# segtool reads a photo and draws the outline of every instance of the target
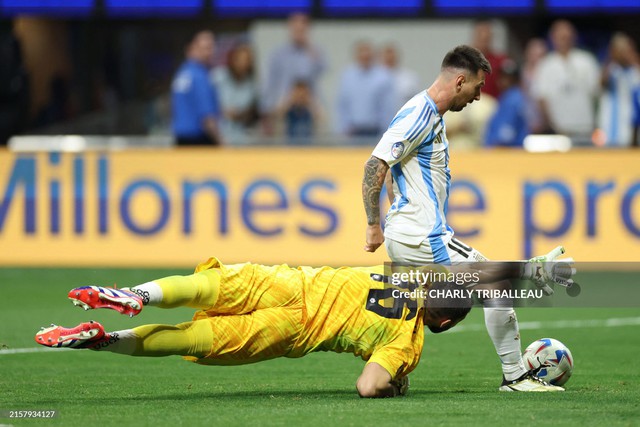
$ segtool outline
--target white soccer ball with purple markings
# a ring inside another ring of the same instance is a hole
[[[554,385],[561,386],[565,384],[571,376],[573,371],[574,363],[573,357],[570,351],[564,344],[557,340],[552,338],[542,338],[530,344],[526,349],[523,355],[523,358],[526,368],[533,371],[539,378]]]

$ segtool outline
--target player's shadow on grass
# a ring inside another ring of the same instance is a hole
[[[183,401],[196,402],[197,400],[210,401],[211,399],[230,400],[251,398],[258,399],[285,399],[290,400],[327,399],[339,397],[341,400],[345,398],[359,398],[355,389],[347,389],[296,390],[262,390],[223,392],[194,392],[186,391],[178,393],[150,395],[146,393],[140,396],[135,396],[150,401],[160,402],[165,401]],[[408,396],[412,398],[418,398],[439,395],[469,393],[476,394],[486,392],[482,390],[428,390],[411,390]],[[130,394],[115,397],[112,393],[109,397],[97,396],[75,396],[73,401],[80,402],[84,401],[93,402],[98,399],[105,404],[118,404],[125,400],[134,397]],[[46,398],[48,399],[36,399],[25,403],[36,405],[51,405],[67,403],[66,399]]]
[[[131,394],[121,395],[117,395],[112,394],[108,397],[95,395],[91,396],[75,396],[73,401],[80,402],[84,401],[93,402],[98,398],[102,404],[117,404],[132,397],[139,398],[143,398],[147,401],[179,401],[183,400],[193,402],[199,400],[249,398],[263,398],[268,399],[287,398],[291,399],[300,398],[327,398],[333,396],[344,396],[353,395],[357,396],[355,390],[338,389],[308,390],[275,390],[259,390],[226,392],[224,391],[216,392],[212,391],[200,392],[193,392],[186,390],[180,393],[162,394],[151,395],[147,393],[137,396],[132,396]],[[53,396],[43,399],[34,399],[23,403],[37,405],[53,405],[63,403],[67,403],[67,400],[62,398],[58,399]]]
[[[358,397],[355,387],[352,389],[333,389],[311,390],[277,390],[245,391],[240,391],[228,393],[201,392],[192,394],[186,393],[180,396],[185,399],[191,399],[195,396],[199,396],[207,398],[216,397],[263,397],[276,398],[289,397],[322,398],[340,396],[347,396]],[[443,394],[476,393],[480,391],[460,390],[450,391],[428,390],[411,390],[408,396],[413,396]],[[162,396],[165,398],[173,399],[176,395],[171,396]]]

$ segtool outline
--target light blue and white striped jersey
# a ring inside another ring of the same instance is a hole
[[[634,89],[640,85],[640,71],[636,68],[632,66],[626,68],[614,63],[610,65],[608,84],[607,88],[602,94],[600,99],[598,123],[600,128],[605,132],[606,138],[606,144],[612,146],[631,146],[634,115],[634,110],[633,97]]]
[[[395,199],[386,217],[385,236],[393,240],[417,246],[427,238],[436,259],[441,251],[446,251],[442,236],[453,234],[453,230],[447,225],[446,218],[450,184],[449,155],[445,124],[434,103],[425,90],[416,95],[404,105],[396,115],[374,150],[372,155],[386,162],[390,167],[394,182]]]

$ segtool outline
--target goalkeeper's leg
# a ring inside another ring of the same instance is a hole
[[[69,297],[75,305],[80,305],[86,309],[103,308],[110,308],[131,316],[138,314],[144,306],[148,305],[163,308],[170,308],[185,306],[205,310],[211,315],[223,314],[228,315],[249,313],[260,309],[289,306],[300,297],[302,290],[302,279],[300,271],[283,266],[270,267],[258,265],[244,264],[235,266],[219,266],[201,270],[195,274],[184,276],[171,276],[144,283],[130,288],[119,289],[96,286],[88,286],[72,289],[69,293]]]
[[[302,328],[302,302],[286,308],[282,307],[258,310],[249,314],[239,315],[207,317],[194,321],[173,325],[152,324],[113,332],[105,332],[103,326],[96,322],[85,322],[74,328],[69,328],[53,325],[38,332],[35,337],[37,343],[50,347],[86,348],[135,356],[160,356],[179,355],[202,364],[231,365],[251,363],[287,355],[299,338]]]
[[[130,288],[118,289],[114,287],[86,286],[75,288],[68,292],[68,296],[72,303],[86,309],[109,308],[131,316],[139,314],[145,304],[166,308],[185,306],[202,309],[209,308],[217,302],[220,291],[221,278],[218,269],[212,269],[186,276],[171,276],[149,282]]]
[[[163,308],[172,308],[184,306],[200,309],[206,309],[216,304],[220,293],[221,278],[219,270],[215,269],[211,269],[190,275],[182,276],[177,275],[162,278],[130,288],[130,291],[140,296],[144,305],[148,305]]]
[[[116,338],[106,342],[102,345],[93,347],[94,350],[102,350],[135,356],[149,356],[153,357],[175,355],[183,356],[202,357],[209,353],[214,338],[213,333],[208,321],[204,320],[199,320],[175,325],[152,324],[140,326],[136,328],[113,332],[106,334]]]
[[[161,356],[176,355],[202,357],[209,353],[213,342],[213,331],[208,321],[204,320],[187,322],[176,325],[165,325],[159,324],[145,325],[131,329],[109,332],[105,332],[104,327],[97,322],[92,321],[82,323],[74,328],[70,328],[54,325],[48,328],[43,328],[35,335],[35,341],[42,345],[58,348],[63,347],[78,349],[104,350],[122,354],[137,356]]]

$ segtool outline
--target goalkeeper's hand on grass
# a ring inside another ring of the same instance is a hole
[[[576,270],[573,266],[573,259],[569,258],[563,259],[557,259],[560,255],[564,254],[565,250],[562,246],[558,246],[546,255],[534,257],[523,263],[521,278],[531,280],[547,295],[552,295],[554,291],[550,285],[555,284],[567,288],[571,287],[574,283],[572,276],[576,274]]]

